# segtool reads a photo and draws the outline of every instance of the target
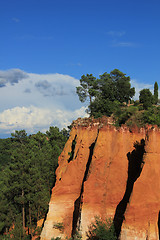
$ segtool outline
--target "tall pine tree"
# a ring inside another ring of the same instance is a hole
[[[157,104],[158,100],[158,84],[159,83],[155,82],[154,87],[154,103]]]

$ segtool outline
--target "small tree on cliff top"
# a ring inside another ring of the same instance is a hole
[[[92,74],[83,75],[80,80],[80,86],[75,89],[77,89],[77,93],[81,102],[84,102],[87,98],[88,97],[90,101],[90,103],[88,107],[88,111],[90,114],[90,116],[99,117],[103,115],[109,116],[114,112],[118,105],[118,103],[128,102],[134,95],[135,93],[135,88],[131,88],[130,79],[130,77],[128,77],[123,73],[117,69],[112,70],[109,75],[106,71],[104,74],[100,75],[100,79],[96,79]]]
[[[142,89],[140,92],[139,99],[140,103],[144,104],[143,105],[143,108],[146,109],[147,109],[152,106],[152,105],[154,101],[153,95],[152,94],[150,90],[148,89]]]

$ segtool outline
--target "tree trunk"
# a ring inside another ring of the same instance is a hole
[[[38,207],[37,211],[38,209],[37,214],[37,223],[39,220],[39,205]]]
[[[23,235],[25,235],[25,210],[24,201],[23,199],[22,208],[22,217],[23,221],[22,219],[23,223]],[[24,198],[24,191],[22,188],[22,198]]]
[[[89,94],[90,104],[91,106],[92,99],[90,95]]]
[[[30,227],[30,233],[32,238],[32,225],[31,214],[30,201],[29,203],[29,219],[30,225],[29,229]]]

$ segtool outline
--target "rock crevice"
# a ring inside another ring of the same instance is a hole
[[[68,163],[73,160],[75,152],[76,142],[77,135],[76,133],[74,140],[72,141],[71,152],[67,153],[71,156],[70,157],[68,160]]]
[[[74,235],[78,232],[76,231],[80,231],[81,217],[81,213],[83,201],[84,184],[84,183],[87,179],[89,173],[90,167],[92,160],[94,149],[95,145],[97,141],[99,130],[98,131],[97,136],[95,141],[90,145],[89,150],[90,150],[89,153],[89,157],[86,165],[86,169],[84,175],[81,188],[80,195],[76,200],[74,204],[73,220],[72,227],[72,237],[74,237]]]
[[[117,237],[118,239],[120,234],[122,225],[124,219],[124,215],[127,207],[128,202],[129,203],[131,195],[133,190],[134,184],[138,177],[140,177],[141,172],[143,168],[144,162],[143,157],[145,153],[145,140],[143,139],[140,140],[142,141],[134,143],[134,148],[135,148],[132,152],[128,152],[127,154],[128,162],[128,177],[126,186],[126,190],[122,200],[121,200],[116,209],[115,213],[114,220],[113,220]]]

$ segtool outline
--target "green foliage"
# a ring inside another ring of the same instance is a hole
[[[135,115],[138,110],[138,107],[136,106],[130,106],[128,107],[126,106],[124,107],[116,109],[118,110],[114,112],[114,116],[116,123],[115,122],[116,126],[121,126],[121,125],[126,123],[128,119],[129,119],[134,115]]]
[[[118,239],[116,237],[114,226],[112,221],[110,220],[112,219],[107,219],[104,221],[98,217],[95,217],[95,222],[90,225],[87,234],[87,239],[90,240],[114,240]]]
[[[61,237],[52,237],[51,240],[61,240]]]
[[[16,141],[22,143],[24,143],[25,142],[27,138],[27,134],[25,130],[23,130],[17,131],[16,129],[15,133],[11,133],[11,135],[14,139],[15,138]]]
[[[130,77],[126,77],[125,75],[127,75],[123,73],[117,69],[113,69],[115,70],[111,71],[110,75],[111,75],[112,80],[115,84],[116,91],[115,92],[116,96],[116,100],[117,100],[122,103],[122,102],[126,102],[127,104],[128,100],[130,100],[135,94],[135,88],[131,88],[130,79]]]
[[[64,145],[67,140],[69,136],[69,131],[68,131],[65,129],[64,129],[60,131],[59,132],[59,128],[58,127],[54,127],[52,126],[48,129],[50,130],[46,132],[46,134],[52,147],[56,146],[57,145],[59,149],[59,151],[58,155],[60,154],[64,147]]]
[[[157,104],[158,102],[158,84],[159,83],[155,82],[154,87],[154,103]]]
[[[12,134],[12,138],[6,141],[10,144],[6,146],[6,150],[3,142],[1,140],[0,145],[2,148],[0,154],[3,154],[3,161],[1,166],[3,165],[0,176],[0,186],[1,190],[0,195],[0,237],[4,236],[3,233],[7,232],[13,224],[15,225],[14,234],[19,234],[16,239],[21,239],[21,228],[23,231],[23,240],[24,240],[24,229],[28,227],[34,231],[38,220],[44,217],[47,211],[50,198],[51,189],[55,183],[55,173],[58,163],[58,157],[60,154],[68,137],[68,131],[64,129],[61,131],[56,127],[50,127],[46,134],[39,132],[36,134],[27,136],[26,130],[16,131]],[[7,164],[5,164],[5,155],[6,159]]]
[[[61,232],[63,232],[64,228],[64,226],[62,222],[58,222],[54,224],[53,227],[53,228],[57,229]]]
[[[74,240],[78,240],[82,239],[82,234],[81,236],[80,232],[77,231],[75,235],[74,235],[72,239]]]
[[[99,98],[96,98],[94,102],[90,104],[89,109],[91,114],[90,115],[95,117],[96,118],[104,116],[102,115],[111,116],[112,113],[118,109],[121,104],[117,101],[113,101],[113,102],[108,99],[102,98],[103,99]]]
[[[68,238],[67,236],[66,239],[67,240],[81,240],[82,238],[82,236],[80,232],[78,231],[77,230],[73,237]]]
[[[87,239],[90,240],[116,240],[117,238],[115,232],[114,226],[112,221],[111,219],[107,219],[104,221],[98,217],[95,217],[95,222],[90,225],[88,229],[87,235]],[[78,240],[82,239],[82,236],[78,231],[74,236],[69,238],[67,236],[66,239],[69,240]],[[64,225],[63,227],[63,223],[60,222],[53,225],[53,227],[60,230],[61,231],[63,231]],[[61,237],[52,237],[51,240],[61,240]]]
[[[76,143],[76,139],[77,135],[76,135],[74,140],[72,141],[71,152],[68,152],[69,157],[70,156],[68,160],[68,162],[72,161],[74,156],[75,149]]]
[[[88,74],[85,76],[83,75],[80,80],[80,87],[77,87],[77,93],[79,97],[80,101],[84,102],[88,96],[90,100],[90,102],[87,112],[92,116],[97,117],[95,118],[100,117],[104,115],[109,116],[115,111],[116,111],[118,106],[124,102],[126,102],[126,103],[133,97],[135,93],[135,89],[131,87],[130,81],[130,77],[126,77],[124,73],[123,73],[117,69],[112,70],[110,74],[106,73],[106,72],[97,79],[92,76],[92,74]]]
[[[14,225],[12,229],[6,234],[2,236],[0,236],[0,240],[29,240],[30,238],[30,236],[26,234],[27,233],[23,231],[22,223],[21,222],[20,217],[18,214]]]
[[[5,167],[10,161],[10,154],[11,156],[10,152],[10,149],[12,144],[12,140],[9,138],[5,139],[0,139],[0,171],[1,169],[1,168]]]
[[[152,106],[154,107],[149,108],[147,111],[143,112],[142,117],[144,124],[145,124],[149,123],[147,124],[158,125],[160,128],[160,106],[158,107]]]
[[[156,125],[159,127],[160,127],[160,106],[153,106],[149,108],[146,110],[141,111],[139,110],[139,106],[129,106],[131,107],[122,108],[115,112],[114,116],[116,120],[116,126],[120,126],[120,125],[125,123],[126,124],[130,127],[133,126],[143,127],[144,126],[147,124]]]
[[[140,127],[145,125],[147,122],[151,124],[157,124],[159,127],[159,110],[153,109],[153,104],[157,104],[160,100],[158,100],[158,85],[155,81],[154,88],[154,96],[149,89],[141,89],[139,97],[139,101],[133,101],[132,99],[135,94],[135,88],[131,88],[130,77],[125,74],[117,69],[115,69],[109,73],[106,72],[98,77],[100,79],[96,79],[92,74],[83,75],[80,80],[80,85],[77,89],[77,93],[79,97],[80,101],[84,102],[88,96],[90,100],[89,105],[87,111],[91,117],[98,118],[104,116],[112,116],[115,121],[115,126],[120,126],[123,124],[127,124],[128,126],[132,126],[136,125]],[[132,106],[128,105],[131,101]],[[68,154],[71,155],[71,153]]]
[[[21,220],[21,216],[17,216],[16,219],[14,227],[10,232],[9,234],[12,240],[18,240],[16,239],[23,240],[28,240],[30,239],[28,235],[27,236],[26,232],[23,231],[23,226]]]
[[[86,74],[86,76],[84,75],[81,77],[80,82],[80,86],[76,88],[76,91],[79,97],[79,99],[81,102],[85,102],[88,97],[89,97],[90,101],[91,104],[92,99],[96,94],[96,78],[91,74]]]
[[[80,232],[78,231],[77,230],[73,237],[72,237],[68,239],[67,237],[67,240],[81,240],[82,238],[82,236]]]
[[[148,89],[144,89],[140,91],[139,100],[141,104],[142,102],[143,106],[143,107],[145,110],[152,106],[153,102],[154,104],[154,99],[152,94],[150,90]]]

